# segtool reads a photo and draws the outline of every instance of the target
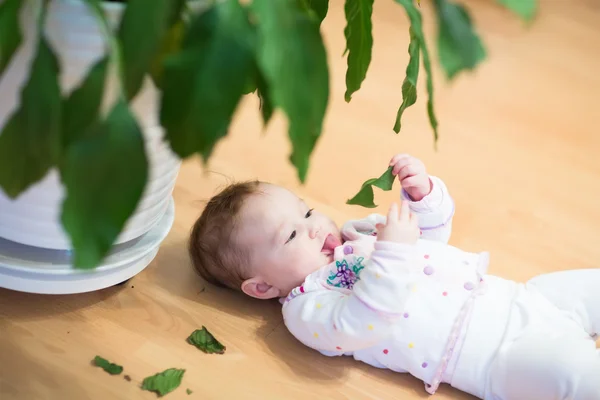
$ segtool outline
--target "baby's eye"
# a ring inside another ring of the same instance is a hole
[[[311,209],[306,213],[305,218],[309,218],[312,214],[314,210],[315,209]]]
[[[296,230],[294,230],[291,234],[287,241],[286,240],[286,244],[288,243],[296,237]]]

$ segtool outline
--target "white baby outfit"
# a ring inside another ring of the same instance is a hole
[[[455,205],[443,182],[432,176],[433,191],[420,202],[410,202],[411,209],[420,216],[421,239],[414,245],[376,241],[376,224],[385,222],[385,217],[374,213],[364,220],[350,221],[341,228],[344,244],[335,249],[334,262],[309,275],[302,285],[294,289],[283,302],[283,314],[286,326],[298,340],[328,356],[346,355],[374,366],[408,373],[424,381],[427,392],[433,394],[443,381],[485,400],[600,400],[600,357],[592,337],[600,327],[600,270],[569,271],[541,276],[523,285],[487,274],[489,254],[466,252],[448,244]]]

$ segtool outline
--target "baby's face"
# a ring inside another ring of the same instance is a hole
[[[286,295],[295,287],[301,284],[308,275],[332,261],[334,248],[342,244],[340,230],[331,219],[315,210],[310,209],[304,201],[288,190],[275,185],[263,184],[261,193],[251,196],[245,203],[240,212],[240,219],[236,227],[236,241],[250,251],[250,274],[259,282],[265,282],[260,290],[270,287],[277,289],[278,295],[272,289],[269,295],[254,297],[266,298]]]

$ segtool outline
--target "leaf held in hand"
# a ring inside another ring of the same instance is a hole
[[[119,375],[123,371],[123,367],[119,365],[112,363],[111,363],[107,360],[99,356],[95,356],[94,361],[95,365],[102,368],[103,369],[108,373],[112,375]]]
[[[60,152],[61,119],[62,105],[61,92],[58,80],[59,72],[59,65],[55,55],[45,38],[41,37],[38,44],[37,51],[31,67],[29,79],[21,92],[19,108],[11,115],[6,123],[0,136],[0,186],[9,197],[15,198],[30,186],[44,177],[50,169],[57,163]]]
[[[265,77],[270,97],[274,105],[284,111],[289,121],[289,135],[293,148],[290,160],[296,168],[300,182],[305,181],[309,165],[309,159],[321,133],[329,96],[329,74],[326,53],[317,22],[302,11],[295,0],[253,0],[252,9],[258,21],[258,64]]]
[[[470,17],[466,9],[461,5],[453,3],[447,0],[436,0],[435,3],[439,29],[438,34],[438,51],[441,64],[446,73],[448,79],[452,79],[460,72],[466,70],[473,70],[479,63],[485,59],[486,53],[482,43],[474,28]]]
[[[22,33],[19,22],[19,12],[24,1],[20,0],[5,0],[0,6],[0,76],[2,75],[22,41]]]
[[[161,102],[160,119],[172,148],[182,159],[198,152],[207,161],[219,139],[226,135],[231,119],[251,77],[254,55],[254,32],[249,22],[247,12],[236,0],[225,0],[215,4],[206,11],[195,16],[184,42],[182,51],[167,59],[165,63],[163,96]]]
[[[434,94],[431,61],[428,48],[423,30],[421,13],[414,5],[411,0],[396,0],[406,11],[410,21],[410,29],[417,39],[418,37],[419,46],[423,59],[423,64],[426,74],[426,84],[428,95],[427,109],[429,119],[434,135],[434,142],[437,142],[438,138],[438,122],[435,114],[433,102]]]
[[[202,329],[195,330],[187,339],[188,342],[204,352],[210,354],[224,354],[226,347],[221,344],[203,325]]]
[[[180,386],[185,370],[186,369],[179,369],[171,368],[146,378],[142,381],[142,389],[145,390],[157,393],[159,396],[163,396],[171,392]]]
[[[373,178],[365,181],[357,194],[351,199],[347,200],[346,204],[362,206],[368,208],[374,208],[378,206],[374,202],[374,198],[373,185],[385,191],[391,190],[395,178],[392,173],[393,167],[390,166],[379,178]]]
[[[412,27],[409,29],[410,37],[410,41],[408,50],[410,58],[409,63],[406,69],[406,75],[402,87],[402,94],[403,100],[401,105],[398,110],[395,124],[393,130],[397,133],[399,133],[401,129],[401,119],[405,109],[416,103],[417,97],[417,89],[416,87],[418,78],[420,61],[420,45],[419,40]]]
[[[125,91],[128,99],[133,99],[140,89],[144,79],[161,44],[167,30],[168,19],[173,18],[172,7],[176,4],[170,0],[127,0],[127,5],[120,24],[118,36],[121,43],[124,68]]]
[[[366,76],[371,60],[373,42],[372,31],[372,19],[373,4],[374,0],[346,0],[345,4],[345,8],[346,25],[344,30],[344,34],[346,39],[346,50],[348,54],[347,62],[346,83],[345,101],[350,102],[353,93],[359,90]]]
[[[61,170],[62,180],[66,187],[67,195],[63,205],[62,222],[72,241],[75,251],[74,263],[76,268],[93,268],[105,257],[141,198],[147,180],[148,168],[142,133],[138,124],[124,100],[119,100],[115,105],[105,120],[92,125],[81,139],[71,145],[67,150]]]
[[[537,11],[537,6],[538,0],[496,0],[501,4],[519,16],[526,21],[531,21],[534,17]]]

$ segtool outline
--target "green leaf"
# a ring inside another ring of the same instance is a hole
[[[329,0],[300,0],[302,5],[304,9],[313,13],[319,22],[320,25],[325,18],[328,12]]]
[[[107,70],[109,63],[108,57],[104,57],[93,66],[78,87],[73,90],[64,102],[62,127],[63,141],[63,148],[67,147],[72,143],[79,139],[86,131],[98,118],[103,99]]]
[[[448,79],[452,79],[459,73],[464,70],[474,70],[478,64],[485,59],[486,53],[482,43],[473,26],[469,15],[467,11],[463,6],[444,0],[435,0],[438,23],[438,50],[440,62],[446,73]]]
[[[52,166],[56,164],[60,153],[61,137],[61,90],[58,82],[59,70],[58,62],[46,39],[42,37],[39,41],[36,55],[31,67],[29,78],[21,93],[19,107],[9,118],[0,135],[0,186],[9,197],[15,198],[31,185],[43,178]]]
[[[249,22],[246,10],[235,0],[225,0],[216,4],[204,12],[195,16],[187,36],[184,40],[183,51],[167,59],[165,66],[164,83],[160,119],[172,148],[182,159],[198,152],[207,162],[217,141],[226,135],[232,116],[252,74],[254,37],[254,32]]]
[[[75,250],[74,262],[77,268],[93,268],[105,257],[141,198],[148,176],[147,163],[142,132],[124,100],[120,99],[115,105],[105,120],[92,125],[82,137],[68,148],[61,169],[62,180],[66,187],[67,195],[63,205],[62,222],[70,237]]]
[[[392,173],[393,167],[390,166],[379,178],[373,178],[365,181],[357,194],[351,199],[347,200],[346,204],[355,205],[359,205],[368,208],[374,208],[378,206],[374,202],[374,197],[373,186],[377,187],[385,191],[391,190],[395,178]]]
[[[159,49],[154,56],[150,68],[150,74],[155,84],[158,88],[162,88],[163,84],[164,64],[166,59],[180,50],[184,35],[186,30],[186,24],[181,20],[171,26],[163,38]]]
[[[271,118],[274,111],[274,105],[271,99],[267,82],[261,72],[259,71],[256,79],[256,84],[258,92],[258,96],[260,100],[260,108],[263,120],[265,127],[269,122]]]
[[[409,63],[406,69],[406,75],[402,87],[402,94],[403,100],[401,105],[398,110],[395,124],[393,129],[397,133],[399,133],[401,129],[401,118],[405,110],[416,102],[417,98],[417,89],[416,87],[418,78],[420,61],[420,45],[419,40],[412,26],[409,30],[410,40],[408,51],[410,58]]]
[[[190,395],[194,392],[188,388],[187,390],[186,388],[186,392],[189,396]]]
[[[526,21],[531,21],[534,17],[537,11],[537,4],[538,0],[496,0],[508,9],[512,11]]]
[[[202,329],[195,330],[187,339],[188,342],[204,352],[210,354],[224,354],[226,347],[221,344],[203,325]]]
[[[142,381],[142,389],[147,391],[156,392],[159,396],[163,396],[171,392],[180,386],[185,370],[186,369],[179,369],[171,368],[162,372],[146,378]]]
[[[24,2],[21,0],[5,0],[0,6],[0,76],[2,75],[22,41],[22,33],[19,21],[19,14],[21,6]]]
[[[416,8],[411,0],[396,0],[406,11],[410,21],[410,28],[412,32],[418,40],[423,60],[423,64],[426,74],[426,86],[428,94],[427,110],[429,119],[434,135],[434,141],[437,142],[438,138],[438,122],[435,114],[433,102],[434,96],[433,79],[433,75],[430,56],[422,25],[422,19],[420,11]]]
[[[111,363],[107,360],[99,356],[94,357],[94,362],[96,366],[100,367],[110,374],[113,375],[118,375],[122,373],[123,369],[123,367],[119,365],[112,363]]]
[[[167,29],[168,19],[173,18],[172,6],[176,3],[169,0],[129,0],[120,24],[118,35],[122,47],[123,67],[126,94],[128,99],[133,99],[142,86],[144,78],[149,69],[160,46]]]
[[[301,11],[295,1],[289,0],[274,1],[270,0],[253,0],[252,7],[258,20],[258,62],[267,83],[272,104],[284,111],[289,121],[289,135],[293,148],[290,160],[297,170],[298,176],[301,182],[305,181],[309,165],[309,159],[321,133],[329,96],[329,74],[326,53],[317,22]]]
[[[371,60],[373,42],[372,31],[372,22],[373,0],[346,0],[345,5],[345,16],[347,21],[344,33],[346,40],[346,52],[348,52],[347,62],[346,83],[345,101],[350,102],[353,93],[359,90],[366,76]]]

